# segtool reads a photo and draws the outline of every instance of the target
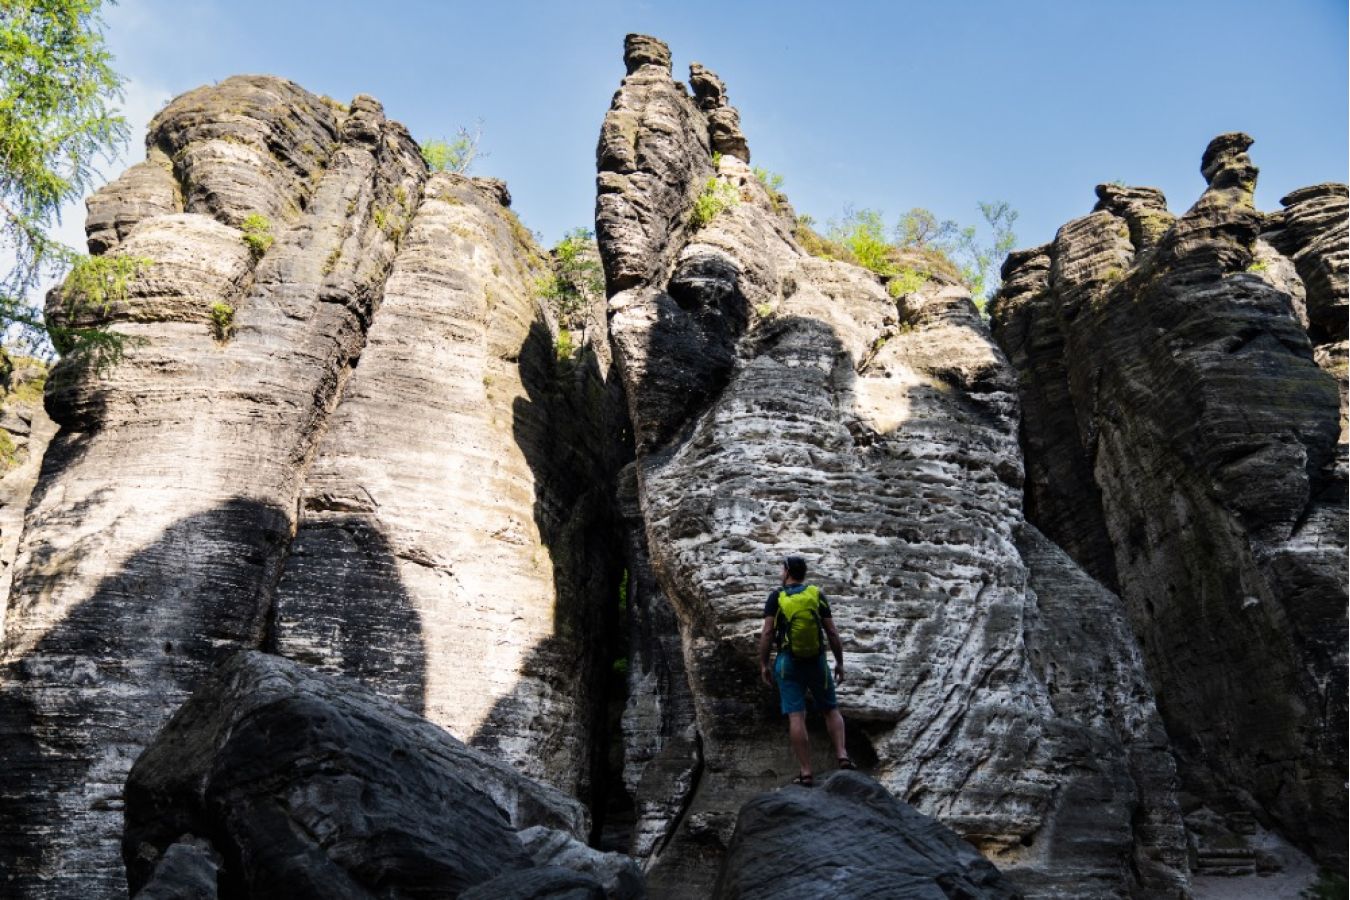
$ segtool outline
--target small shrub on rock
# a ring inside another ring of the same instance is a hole
[[[209,313],[211,331],[216,340],[223,342],[228,340],[233,336],[235,329],[235,308],[229,304],[222,302],[212,303]]]
[[[249,249],[255,259],[261,258],[274,242],[270,220],[265,216],[258,213],[252,213],[245,218],[241,225],[242,239]]]
[[[732,183],[721,181],[715,176],[709,178],[695,202],[691,223],[696,230],[705,227],[720,213],[738,204],[740,200],[739,192]]]

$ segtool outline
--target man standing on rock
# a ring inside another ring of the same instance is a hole
[[[817,707],[822,710],[838,764],[841,769],[855,769],[845,749],[845,724],[837,706],[834,682],[844,682],[843,647],[832,619],[832,611],[818,586],[804,584],[807,568],[805,558],[789,555],[783,562],[782,589],[771,592],[766,603],[759,645],[761,677],[769,687],[777,681],[782,712],[788,716],[790,743],[799,764],[799,774],[791,783],[809,787],[813,785],[810,745],[805,719],[806,691],[810,692]],[[831,677],[825,656],[825,638],[835,658],[834,681]],[[776,644],[778,652],[770,677],[770,648]]]

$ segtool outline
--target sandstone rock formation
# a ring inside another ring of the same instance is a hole
[[[936,280],[897,302],[866,269],[808,257],[741,156],[724,150],[708,114],[725,91],[707,69],[695,69],[697,103],[671,78],[668,53],[649,38],[630,36],[626,45],[627,74],[603,126],[598,151],[597,233],[609,278],[611,331],[638,449],[635,490],[646,544],[631,560],[657,612],[667,600],[677,619],[694,711],[696,766],[684,781],[671,772],[681,753],[654,757],[653,796],[638,775],[636,805],[670,809],[671,788],[683,788],[683,810],[654,843],[648,883],[661,896],[707,896],[742,802],[792,775],[774,697],[759,684],[754,649],[765,595],[786,552],[805,552],[836,608],[852,671],[840,696],[860,757],[869,759],[883,785],[956,830],[1041,896],[1070,896],[1088,882],[1109,892],[1176,897],[1186,884],[1172,765],[1119,599],[1094,584],[1068,559],[1043,550],[1023,522],[1016,380],[963,289]],[[691,215],[700,193],[736,197],[705,224]],[[1094,839],[1077,843],[1069,836],[1091,797]],[[1096,615],[1087,623],[1065,595],[1037,599],[1040,589],[1091,599]],[[637,690],[643,704],[679,708],[683,687],[672,684],[658,701]],[[1075,647],[1064,638],[1087,626],[1100,643]],[[1086,689],[1078,681],[1109,671],[1116,681]],[[662,722],[673,747],[681,720],[674,714]]]
[[[46,448],[58,428],[43,408],[43,395],[48,369],[45,363],[30,357],[11,357],[0,350],[0,599],[8,595],[26,507],[36,482]],[[5,631],[5,604],[0,601],[0,639]]]
[[[882,897],[893,898],[931,896],[1010,899],[1022,896],[1004,876],[970,846],[941,825],[891,796],[877,782],[857,772],[841,772],[830,775],[816,790],[793,787],[755,797],[741,809],[714,896],[722,900],[750,900],[754,898]]]
[[[1201,857],[1257,821],[1343,868],[1345,838],[1347,190],[1335,184],[1297,190],[1270,216],[1255,211],[1247,136],[1216,138],[1201,162],[1210,190],[1179,218],[1155,189],[1103,185],[1096,211],[1063,227],[1053,244],[1012,255],[990,328],[941,261],[913,253],[903,265],[931,270],[919,287],[809,252],[824,246],[751,171],[749,146],[723,80],[696,62],[687,87],[673,80],[665,44],[634,34],[597,149],[596,246],[571,250],[602,263],[606,282],[556,298],[565,259],[537,248],[498,180],[429,172],[410,136],[365,95],[344,106],[274,77],[242,76],[177,97],[151,123],[146,159],[88,200],[90,251],[146,260],[127,292],[105,308],[53,291],[48,313],[62,322],[107,324],[128,338],[125,360],[104,372],[62,361],[45,389],[51,424],[7,396],[0,425],[28,460],[0,480],[0,648],[0,892],[20,899],[65,897],[377,896],[381,884],[474,897],[628,897],[643,891],[676,899],[725,895],[821,890],[826,873],[894,894],[906,889],[1039,898],[1186,897],[1188,833]],[[764,599],[787,552],[808,556],[849,650],[841,698],[853,757],[877,780],[845,773],[813,796],[780,788],[794,772],[774,692],[760,685],[755,656]],[[818,854],[794,876],[775,849],[826,815],[882,842],[844,849],[853,861],[830,874]],[[1001,878],[920,813],[953,830],[1006,874]]]
[[[193,845],[220,858],[219,885],[222,896],[313,898],[396,896],[452,897],[503,872],[536,865],[517,832],[531,826],[560,828],[573,835],[586,834],[586,812],[580,804],[459,743],[440,728],[345,679],[317,675],[302,666],[268,654],[243,651],[213,669],[137,762],[127,780],[125,854],[129,883],[133,893]]]
[[[54,292],[48,313],[88,324],[94,314],[129,339],[125,359],[105,373],[59,365],[45,400],[60,431],[47,452],[24,526],[8,601],[0,673],[0,731],[8,763],[0,773],[0,866],[15,897],[116,897],[125,890],[117,855],[126,772],[149,739],[224,650],[263,647],[356,677],[532,773],[584,796],[593,779],[592,672],[603,653],[619,573],[604,470],[621,462],[596,451],[609,432],[594,424],[611,405],[594,353],[556,367],[546,317],[534,301],[533,282],[548,264],[506,206],[510,198],[499,181],[428,175],[416,144],[366,96],[344,108],[280,79],[249,76],[194,91],[171,102],[150,125],[148,159],[90,199],[90,250],[149,260],[121,300],[93,311]]]
[[[511,212],[502,185],[453,175],[433,175],[399,251],[360,361],[320,444],[305,486],[301,521],[275,595],[271,649],[330,671],[357,675],[389,697],[481,747],[493,747],[531,776],[584,795],[589,790],[592,719],[596,635],[604,631],[597,604],[618,579],[616,554],[605,547],[608,503],[605,461],[590,451],[604,440],[601,402],[592,409],[571,409],[554,358],[552,337],[538,315],[534,290],[547,265]]]
[[[1346,839],[1346,485],[1345,392],[1346,190],[1325,184],[1290,194],[1281,213],[1263,217],[1251,204],[1256,176],[1245,134],[1216,137],[1201,160],[1209,188],[1191,210],[1173,220],[1157,190],[1100,185],[1097,211],[1065,225],[1050,245],[1012,255],[1005,266],[1005,286],[991,309],[995,334],[1020,374],[1029,517],[1097,577],[1116,584],[1128,607],[1188,789],[1234,821],[1255,815],[1328,863],[1344,867]]]

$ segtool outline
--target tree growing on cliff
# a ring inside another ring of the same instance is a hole
[[[476,160],[488,156],[479,150],[482,134],[482,120],[476,123],[472,131],[463,126],[458,127],[455,140],[433,139],[421,145],[422,156],[431,172],[447,172],[459,174],[467,174]]]
[[[963,281],[980,311],[999,287],[998,267],[1017,242],[1012,227],[1018,215],[1005,200],[977,204],[992,239],[983,239],[977,226],[962,227],[955,220],[941,220],[929,210],[916,207],[902,215],[889,238],[881,211],[847,209],[843,218],[830,223],[827,241],[822,241],[800,222],[797,234],[808,252],[859,264],[887,280],[891,296],[901,296],[923,285],[929,275],[940,273]],[[839,247],[844,253],[830,253],[828,247]]]
[[[882,213],[876,210],[848,208],[841,220],[830,222],[827,238],[847,249],[859,264],[881,276],[888,277],[896,273],[897,268],[893,258],[893,245],[887,238]]]
[[[1001,284],[998,272],[1003,260],[1015,247],[1016,237],[1012,227],[1019,214],[1006,201],[978,202],[981,214],[992,235],[992,242],[980,241],[976,228],[971,226],[961,230],[957,242],[957,255],[962,264],[962,274],[981,312]]]
[[[114,105],[121,97],[122,78],[114,71],[102,37],[101,0],[9,0],[0,19],[0,254],[9,268],[0,283],[0,327],[9,339],[39,353],[85,354],[104,361],[120,354],[123,340],[105,328],[52,323],[29,301],[29,295],[43,280],[71,272],[65,297],[67,320],[78,321],[81,306],[106,306],[124,294],[128,280],[145,262],[125,257],[92,257],[53,238],[50,231],[59,222],[60,208],[94,187],[94,161],[100,156],[110,161],[127,137],[127,124]]]
[[[538,293],[552,306],[561,328],[578,328],[583,325],[587,306],[604,293],[604,275],[594,244],[594,233],[587,228],[576,228],[566,233],[551,253],[555,273],[540,280]]]

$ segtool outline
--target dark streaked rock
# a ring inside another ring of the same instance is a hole
[[[904,898],[955,897],[1007,900],[1023,896],[1014,885],[954,832],[895,798],[873,779],[856,772],[833,773],[814,789],[790,787],[755,797],[742,807],[713,896],[720,900],[753,900],[757,898],[791,900],[824,897],[871,897]]]
[[[1105,526],[1116,574],[1189,789],[1213,807],[1273,821],[1286,836],[1332,865],[1344,865],[1346,837],[1344,778],[1346,716],[1346,572],[1344,383],[1338,390],[1336,342],[1323,310],[1345,256],[1344,187],[1320,186],[1291,194],[1285,210],[1267,218],[1252,206],[1257,170],[1247,153],[1252,138],[1238,133],[1218,136],[1205,151],[1201,168],[1210,186],[1196,204],[1158,235],[1151,226],[1167,221],[1155,190],[1102,186],[1097,211],[1063,226],[1050,247],[1010,257],[1004,288],[992,307],[993,329],[1019,371],[1030,518],[1092,570],[1105,574],[1100,526]]]
[[[295,663],[257,652],[240,652],[215,667],[137,761],[126,785],[126,830],[123,845],[131,890],[139,889],[182,833],[209,834],[223,859],[222,884],[227,895],[258,897],[367,897],[390,891],[409,896],[453,896],[506,870],[533,865],[515,830],[542,824],[575,834],[584,830],[585,812],[576,802],[468,748],[437,727],[348,680],[316,674]]]

